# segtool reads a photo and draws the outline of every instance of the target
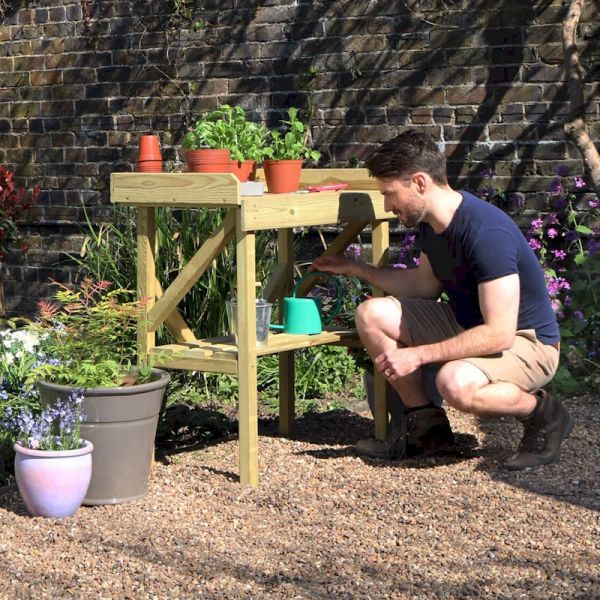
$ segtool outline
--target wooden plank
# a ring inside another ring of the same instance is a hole
[[[294,349],[279,352],[279,430],[282,435],[288,437],[293,434],[295,422],[295,378]],[[283,268],[283,285],[280,290],[279,297],[279,306],[283,306],[283,296],[291,293],[294,260],[293,251],[293,229],[283,228],[278,230],[278,267]],[[279,322],[283,321],[281,314]]]
[[[239,181],[233,174],[225,173],[111,173],[111,202],[135,206],[195,207],[219,207],[236,206],[240,204],[239,189]]]
[[[235,212],[230,211],[216,231],[209,237],[181,271],[153,308],[148,315],[150,322],[148,326],[150,331],[155,331],[167,317],[210,265],[215,258],[233,237],[235,230]]]
[[[244,197],[242,204],[242,230],[249,231],[279,228],[283,224],[288,227],[371,221],[396,218],[393,213],[385,212],[383,196],[377,191],[345,191],[343,192],[329,192],[286,194],[277,195],[269,194],[253,197]]]
[[[325,255],[341,255],[353,241],[355,241],[357,237],[368,223],[365,221],[363,222],[349,223],[344,228],[336,237],[329,246],[322,254]],[[312,287],[316,284],[317,280],[316,278],[308,278],[301,283],[298,289],[298,296],[305,296]]]
[[[178,310],[174,309],[167,317],[165,320],[165,324],[177,342],[197,341],[195,335]],[[158,279],[155,279],[155,293],[157,298],[160,298],[163,294],[163,290]]]
[[[367,168],[329,168],[321,169],[303,168],[301,174],[301,180],[300,184],[301,188],[305,188],[311,185],[316,185],[330,183],[348,183],[350,188],[357,190],[377,190],[378,188],[375,179],[369,176]]]
[[[264,356],[301,348],[327,344],[337,344],[354,347],[361,344],[355,329],[341,329],[330,327],[319,334],[307,335],[280,333],[270,333],[268,345],[255,347],[257,356]],[[220,338],[202,339],[194,341],[162,345],[156,348],[153,352],[164,351],[168,353],[177,353],[181,356],[202,356],[207,358],[214,357],[220,357],[232,360],[237,358],[238,348],[234,341],[232,336],[224,336]]]
[[[305,188],[310,185],[315,185],[327,183],[348,183],[352,189],[361,190],[377,190],[378,186],[374,178],[370,177],[367,169],[363,168],[305,168],[302,169],[301,176],[300,187]],[[265,180],[263,169],[257,169],[256,175],[256,179],[261,181]]]
[[[258,428],[257,405],[257,374],[255,286],[256,281],[255,270],[255,232],[244,232],[241,228],[241,211],[236,210],[237,287],[238,297],[238,369],[239,391],[239,449],[240,479],[241,483],[255,487],[258,483]]]
[[[374,373],[375,408],[374,412],[375,430],[375,437],[378,439],[384,439],[387,433],[388,426],[386,396],[386,381],[382,374],[375,368]],[[389,223],[386,221],[380,221],[372,224],[372,242],[373,264],[379,266],[385,266],[388,264],[389,252]],[[381,297],[385,294],[381,289],[374,288],[373,292],[375,297]]]
[[[172,358],[167,355],[162,355],[155,359],[155,366],[173,369],[180,369],[198,371],[203,371],[221,373],[232,375],[237,375],[237,361],[226,360],[222,360],[211,358],[201,357],[174,357]]]
[[[138,334],[139,360],[145,363],[147,354],[155,346],[155,333],[149,329],[149,319],[148,314],[154,304],[156,292],[154,287],[156,279],[155,270],[155,259],[154,252],[156,231],[155,212],[153,208],[140,208],[137,212],[137,295],[139,300],[144,300],[144,306],[138,324]]]

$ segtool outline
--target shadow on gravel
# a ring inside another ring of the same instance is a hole
[[[19,516],[30,516],[19,494],[16,484],[0,487],[0,508],[7,510]]]
[[[319,445],[332,446],[339,446],[299,452],[297,454],[309,455],[321,459],[332,459],[351,456],[357,456],[353,447],[358,440],[373,437],[373,421],[369,418],[360,415],[350,411],[341,409],[318,413],[307,413],[296,420],[296,429],[293,439]],[[468,434],[455,434],[456,446],[452,451],[441,451],[433,455],[425,457],[396,460],[373,459],[366,457],[360,457],[364,462],[371,465],[388,467],[391,463],[401,468],[429,468],[443,464],[452,464],[479,456],[478,442],[475,436]]]
[[[171,405],[165,411],[159,423],[155,443],[157,459],[163,461],[171,455],[200,449],[208,445],[226,440],[233,434],[237,433],[238,425],[236,420],[232,419],[219,410],[197,406],[177,405]]]
[[[600,402],[598,397],[567,398],[564,403],[575,419],[575,426],[570,436],[563,444],[559,461],[553,464],[517,472],[503,470],[502,463],[518,446],[522,433],[522,427],[513,419],[479,419],[479,427],[483,435],[483,444],[486,448],[485,455],[478,465],[478,469],[489,473],[492,478],[536,494],[597,511],[600,511],[600,448],[598,442],[600,438]]]

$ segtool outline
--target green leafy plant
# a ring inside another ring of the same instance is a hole
[[[75,290],[59,283],[54,302],[44,300],[38,303],[39,315],[33,329],[39,333],[40,351],[46,356],[46,362],[34,368],[28,378],[29,382],[41,379],[60,384],[83,388],[104,387],[114,387],[131,384],[147,379],[151,374],[149,369],[140,370],[133,367],[137,352],[137,326],[142,306],[141,302],[122,300],[123,296],[129,297],[130,291],[119,289],[111,290],[112,283],[84,278]]]
[[[191,150],[204,148],[221,149],[229,149],[233,160],[241,161],[248,160],[254,160],[258,163],[262,162],[267,131],[264,125],[248,121],[244,109],[238,106],[231,106],[226,104],[217,109],[207,113],[197,120],[193,129],[186,134],[183,141],[183,148]]]
[[[288,110],[288,120],[281,120],[282,130],[271,130],[269,133],[268,144],[264,151],[264,156],[269,159],[274,160],[298,160],[302,159],[314,161],[318,161],[321,155],[319,151],[312,149],[307,142],[309,130],[298,117],[298,109],[291,106]]]

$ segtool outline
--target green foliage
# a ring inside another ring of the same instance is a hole
[[[268,146],[264,150],[264,156],[272,160],[297,160],[304,159],[314,161],[318,161],[320,157],[320,152],[311,149],[307,142],[308,130],[302,121],[298,119],[298,109],[291,106],[288,110],[288,120],[281,120],[281,124],[285,127],[283,131],[273,130],[269,132]]]
[[[32,327],[39,335],[41,351],[49,361],[32,369],[27,382],[42,378],[55,383],[77,387],[115,387],[123,384],[129,378],[137,353],[137,325],[141,314],[142,302],[127,301],[132,292],[120,289],[111,290],[111,283],[106,281],[97,282],[86,276],[75,289],[59,283],[54,302],[42,301],[38,303],[39,313],[38,320]],[[138,373],[136,379],[141,380]]]
[[[263,160],[264,147],[267,131],[264,126],[247,120],[244,109],[238,106],[234,107],[225,104],[218,109],[207,113],[196,122],[194,128],[185,135],[183,142],[183,147],[191,150],[203,148],[222,149],[229,149],[233,160],[242,161],[251,159],[259,163]]]

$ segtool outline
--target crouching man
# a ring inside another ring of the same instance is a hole
[[[452,433],[444,410],[430,402],[425,391],[421,373],[423,365],[440,365],[435,381],[437,389],[447,403],[460,411],[485,416],[513,416],[524,424],[523,438],[514,455],[505,462],[506,469],[517,470],[551,463],[558,459],[562,442],[570,434],[574,421],[562,403],[541,388],[553,378],[559,363],[559,330],[546,287],[542,269],[528,242],[509,216],[494,206],[466,192],[453,190],[448,184],[445,157],[428,134],[410,130],[383,144],[365,163],[385,199],[385,210],[394,213],[406,228],[417,227],[422,247],[418,268],[403,270],[376,267],[337,256],[322,256],[314,261],[313,268],[337,274],[356,276],[385,291],[390,296],[370,299],[357,307],[356,324],[361,339],[374,362],[401,398],[405,408],[403,427],[394,422],[385,440],[361,440],[355,448],[361,455],[388,458],[428,452],[452,444]],[[449,302],[437,301],[444,291]]]

